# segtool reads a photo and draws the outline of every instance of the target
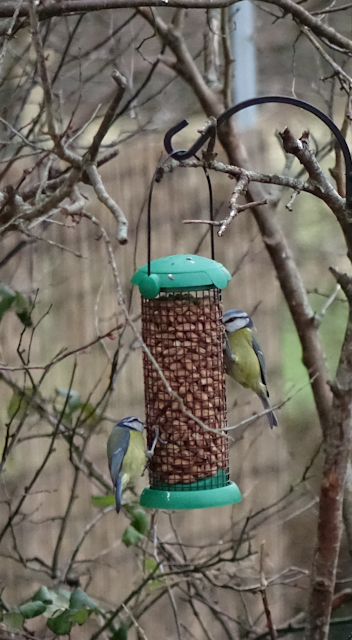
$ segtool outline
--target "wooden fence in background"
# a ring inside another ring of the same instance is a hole
[[[111,329],[122,316],[118,307],[105,245],[97,230],[88,220],[68,220],[66,227],[50,224],[45,236],[55,243],[66,246],[70,252],[42,242],[27,245],[3,270],[2,279],[25,293],[37,293],[36,318],[44,317],[35,334],[32,346],[31,364],[46,364],[61,348],[76,349]],[[265,416],[239,436],[235,435],[231,450],[231,475],[241,488],[244,498],[241,505],[208,511],[179,512],[173,517],[181,539],[187,542],[207,543],[223,536],[225,527],[280,496],[287,482],[285,449],[280,428],[270,433]],[[215,258],[224,264],[234,277],[223,294],[224,308],[239,307],[253,313],[266,356],[271,393],[274,402],[281,399],[278,303],[278,287],[262,241],[249,211],[238,216],[224,237],[215,241]],[[115,223],[110,213],[92,198],[92,192],[86,187],[87,209],[101,220],[111,239],[124,292],[131,305],[131,313],[137,320],[140,312],[139,292],[131,290],[129,282],[136,268],[146,263],[146,200],[150,181],[161,152],[160,142],[147,135],[139,142],[125,145],[119,156],[102,172],[108,190],[124,211],[130,223],[129,244],[123,247],[117,245]],[[183,225],[184,218],[209,218],[207,185],[202,170],[179,169],[155,186],[152,211],[152,257],[185,252],[210,256],[209,240],[202,225]],[[92,531],[79,553],[77,571],[84,570],[86,559],[91,559],[89,594],[112,606],[120,601],[133,583],[135,573],[139,571],[132,548],[126,551],[121,542],[121,534],[127,523],[124,517],[111,512]],[[25,508],[29,518],[16,527],[17,542],[29,557],[43,556],[50,563],[58,527],[56,517],[65,511],[72,479],[72,469],[67,458],[67,447],[60,444]],[[113,398],[107,412],[114,419],[133,414],[143,417],[143,386],[140,350],[127,330],[122,339],[119,363],[126,361],[117,378]],[[78,356],[73,388],[86,397],[92,392],[92,400],[97,399],[109,380],[108,354],[110,359],[118,342],[106,339]],[[22,478],[30,477],[42,458],[46,443],[33,439],[19,445],[5,475],[2,486],[3,498],[16,494],[16,487],[26,486]],[[97,513],[89,499],[98,489],[82,478],[78,488],[74,511],[65,538],[63,554],[68,556],[84,528]],[[33,579],[38,585],[49,582],[44,574],[27,571],[10,559],[2,559],[2,577],[6,575],[6,600],[14,605],[33,591]],[[228,417],[230,426],[262,408],[259,400],[230,381],[228,385]],[[16,354],[20,325],[9,313],[1,325],[1,359],[9,365],[19,364]],[[68,388],[74,360],[72,356],[53,368],[43,386],[43,394],[54,398],[56,387]],[[105,450],[107,437],[111,424],[105,422],[93,437],[88,454],[108,478]],[[220,219],[226,216],[232,184],[225,175],[213,177],[215,211]],[[285,542],[278,528],[271,521],[267,539],[267,551],[273,571],[280,568]],[[141,623],[155,640],[174,636],[174,624],[170,613],[161,625],[144,618]],[[282,619],[285,615],[278,586],[272,593],[272,607]],[[2,385],[1,422],[7,421],[6,408],[10,398],[9,390]],[[258,564],[250,560],[246,569],[246,579],[258,577]],[[160,536],[167,535],[167,515],[160,519]],[[13,247],[19,238],[14,235],[7,239],[7,249]],[[32,416],[32,434],[38,430],[38,419]],[[11,554],[10,536],[4,553]],[[227,595],[227,606],[231,609],[231,595]],[[195,622],[189,616],[189,629]],[[23,374],[14,374],[20,382]],[[37,379],[41,372],[32,372]]]

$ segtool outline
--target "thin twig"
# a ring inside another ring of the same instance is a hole
[[[346,91],[350,92],[352,85],[352,78],[345,72],[343,68],[334,61],[328,53],[326,53],[322,46],[319,42],[312,34],[310,30],[306,27],[302,25],[301,30],[309,40],[324,59],[328,62],[340,79],[341,81],[345,81],[347,84]]]
[[[337,284],[333,292],[325,302],[320,311],[320,312],[315,313],[315,315],[314,320],[320,324],[321,321],[326,312],[331,305],[335,300],[337,295],[341,289],[341,285]]]
[[[49,134],[55,145],[57,141],[57,135],[53,110],[53,97],[50,79],[48,73],[42,41],[39,29],[39,23],[36,11],[36,0],[29,0],[28,4],[28,8],[32,32],[33,43],[36,51],[39,71],[42,83],[45,105],[45,111],[48,129]]]
[[[68,427],[61,419],[61,421],[55,416],[50,413],[43,402],[34,397],[33,394],[28,392],[10,378],[7,372],[0,372],[0,380],[2,380],[16,393],[21,397],[24,397],[36,413],[50,424],[54,430],[59,429],[60,431],[60,435],[66,440],[79,456],[80,450],[78,446],[73,443],[71,444],[72,439],[71,434],[71,427]],[[93,479],[100,487],[109,492],[111,491],[111,481],[106,478],[103,473],[98,470],[92,461],[85,457],[80,464],[86,476]]]
[[[267,624],[271,640],[277,640],[277,634],[272,618],[271,613],[268,602],[267,593],[266,594],[267,582],[265,577],[264,564],[264,550],[265,542],[263,541],[260,547],[260,591],[264,608]]]
[[[298,190],[294,190],[291,196],[289,201],[285,206],[286,209],[291,212],[293,211],[293,205],[297,197],[300,193],[300,191]]]
[[[20,221],[17,225],[19,229],[23,234],[29,238],[33,238],[41,241],[49,245],[74,255],[79,258],[84,259],[84,256],[78,252],[66,246],[38,235],[28,231]]]
[[[45,370],[49,369],[58,363],[67,358],[78,353],[83,352],[92,346],[96,344],[106,338],[111,337],[114,332],[122,329],[123,325],[124,324],[120,324],[113,328],[109,331],[103,335],[99,336],[89,343],[68,352],[62,353],[55,357],[53,359],[49,364],[45,365],[30,366],[24,365],[20,367],[8,367],[0,364],[0,370],[7,371],[30,370]]]
[[[128,615],[131,619],[138,632],[139,636],[141,636],[144,640],[148,640],[147,636],[145,632],[133,615],[131,611],[127,608],[127,607],[123,602],[123,608]]]
[[[191,219],[187,219],[182,221],[184,225],[185,224],[204,224],[212,226],[221,226],[227,221],[225,219],[218,221],[211,220]],[[236,210],[237,213],[250,209],[257,206],[267,204],[267,199],[262,199],[264,200],[254,202],[250,202],[242,205],[237,205]]]
[[[230,212],[227,218],[225,219],[220,228],[217,235],[221,237],[229,226],[233,220],[237,215],[238,211],[237,200],[240,195],[245,195],[248,187],[249,181],[249,177],[246,175],[241,175],[234,190],[230,199]]]
[[[94,162],[98,153],[101,144],[113,121],[117,109],[121,101],[127,87],[127,80],[123,75],[116,70],[112,71],[112,77],[118,86],[114,96],[106,112],[98,130],[94,137],[91,145],[86,154],[90,161]]]
[[[6,32],[2,48],[0,55],[0,79],[1,77],[2,67],[8,45],[10,41],[13,30],[18,16],[24,0],[17,0],[17,7],[15,4],[13,15],[9,25]]]
[[[40,76],[41,78],[44,97],[46,120],[49,134],[54,144],[55,150],[58,156],[62,159],[68,162],[73,166],[79,170],[82,166],[82,159],[78,156],[65,148],[62,142],[62,136],[58,135],[55,122],[54,111],[54,98],[50,78],[48,73],[45,55],[39,27],[39,22],[37,12],[36,0],[29,0],[28,7],[34,45],[36,52]]]
[[[179,618],[176,602],[170,585],[167,581],[166,585],[169,598],[173,612],[176,625],[178,640],[181,640],[182,636]],[[159,567],[160,573],[162,574],[164,573],[164,569],[163,565],[158,556],[158,549],[157,526],[157,518],[155,518],[153,522],[153,555],[155,560]]]
[[[62,421],[66,411],[69,398],[69,394],[67,394],[61,413],[54,428],[50,444],[46,453],[42,461],[36,470],[31,480],[25,488],[25,490],[22,496],[19,500],[14,510],[10,513],[6,522],[0,534],[0,542],[7,531],[12,525],[15,518],[20,511],[26,499],[30,493],[38,478],[41,474],[51,456],[54,452],[54,444],[59,433]],[[74,377],[76,366],[74,366],[72,372],[70,386],[71,388]]]

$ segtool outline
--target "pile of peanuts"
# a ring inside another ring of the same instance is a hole
[[[213,429],[226,428],[226,403],[223,367],[223,330],[221,322],[221,307],[219,290],[213,289],[200,294],[180,294],[164,295],[152,300],[142,299],[142,332],[143,338],[171,387],[183,400],[185,407],[196,417]],[[152,444],[157,427],[159,432],[159,438],[149,468],[151,486],[157,488],[158,482],[169,484],[187,484],[216,475],[220,469],[228,470],[228,441],[223,435],[206,430],[183,412],[177,399],[172,398],[148,356],[144,352],[143,357],[145,388],[146,421],[149,448]]]

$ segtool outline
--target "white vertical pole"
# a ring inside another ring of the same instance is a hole
[[[247,99],[255,97],[257,92],[256,79],[256,58],[255,45],[253,40],[254,26],[254,8],[252,3],[248,0],[243,1],[233,4],[230,9],[230,26],[232,53],[234,60],[233,97],[234,104]],[[240,128],[244,130],[254,126],[257,115],[257,105],[246,109],[240,112],[236,116],[236,122]]]

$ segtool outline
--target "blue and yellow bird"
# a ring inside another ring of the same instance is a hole
[[[277,418],[271,407],[267,385],[265,369],[265,359],[258,342],[256,330],[251,319],[247,313],[239,309],[232,309],[224,313],[222,319],[225,328],[226,334],[224,353],[224,363],[226,373],[241,385],[246,388],[252,389],[259,397],[267,414],[271,428],[278,425]]]
[[[113,428],[107,443],[107,450],[110,472],[115,490],[116,508],[116,512],[119,513],[121,508],[122,491],[130,481],[141,476],[144,470],[147,460],[145,442],[143,432],[144,424],[138,417],[130,416],[119,421]]]

